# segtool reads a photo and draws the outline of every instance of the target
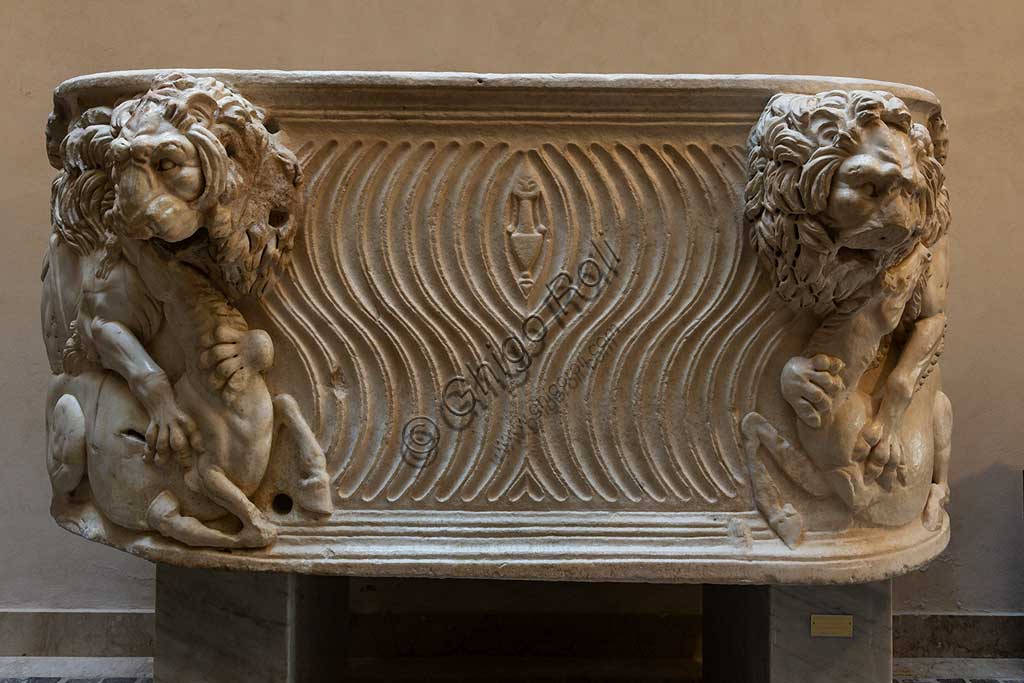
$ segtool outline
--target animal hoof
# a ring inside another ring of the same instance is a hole
[[[277,530],[267,522],[263,521],[245,526],[237,535],[238,542],[240,547],[259,548],[268,546],[276,540],[277,534]]]
[[[784,507],[769,519],[770,526],[787,546],[794,550],[800,543],[804,533],[804,526],[801,514],[788,502]]]
[[[330,487],[330,483],[326,473],[320,473],[311,477],[304,479],[299,483],[295,498],[299,506],[309,512],[319,515],[330,515],[333,511],[333,504]]]

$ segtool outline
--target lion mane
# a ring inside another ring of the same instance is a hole
[[[149,240],[169,257],[197,268],[230,301],[249,294],[259,296],[288,261],[299,219],[294,214],[301,175],[297,158],[279,141],[276,126],[256,107],[221,82],[209,77],[198,78],[175,72],[157,75],[145,95],[125,100],[113,108],[100,106],[89,108],[70,121],[66,105],[58,99],[47,125],[47,148],[51,163],[60,171],[52,185],[50,208],[53,231],[50,251],[44,264],[42,279],[70,277],[68,267],[52,262],[61,258],[53,247],[64,244],[75,259],[99,254],[98,277],[105,277],[120,258],[119,239],[123,238],[115,211],[115,187],[112,181],[112,145],[132,115],[142,107],[153,107],[196,146],[204,179],[203,192],[192,204],[203,217],[202,228],[183,242],[172,244],[156,239]],[[53,282],[51,296],[43,300],[44,331],[51,368],[58,373],[75,366],[74,359],[83,353],[75,324],[77,301],[60,296],[61,285]]]
[[[114,193],[106,166],[106,156],[112,137],[110,126],[111,109],[103,107],[95,107],[84,112],[72,125],[60,143],[59,152],[62,172],[53,181],[51,196],[51,221],[56,235],[81,257],[99,248],[106,242],[107,233],[103,217],[113,206]]]
[[[276,124],[261,110],[220,81],[210,77],[196,77],[176,72],[157,75],[146,94],[123,102],[114,108],[109,121],[114,139],[137,111],[151,106],[190,140],[198,151],[205,184],[200,196],[191,204],[204,216],[202,226],[194,236],[175,244],[152,240],[178,260],[200,269],[231,301],[247,294],[261,295],[279,270],[287,266],[298,220],[294,215],[301,173],[297,157],[280,142]],[[108,211],[105,217],[109,228],[114,219]]]
[[[865,127],[878,121],[905,133],[911,138],[926,188],[918,198],[924,220],[922,241],[929,246],[945,234],[950,219],[942,167],[935,155],[928,129],[913,122],[909,110],[899,98],[882,91],[836,91],[812,95],[780,94],[773,96],[751,133],[748,148],[748,181],[745,192],[745,214],[750,239],[780,298],[795,308],[824,316],[858,292],[905,253],[895,253],[867,268],[862,260],[840,258],[839,249],[829,231],[827,213],[833,176],[842,162],[856,151]]]

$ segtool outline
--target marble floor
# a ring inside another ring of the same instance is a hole
[[[152,658],[120,658],[110,657],[100,658],[78,657],[0,657],[0,683],[152,683]]]
[[[136,678],[116,677],[91,677],[87,678],[75,677],[34,676],[30,677],[10,677],[0,678],[0,683],[153,683],[153,679],[149,677]],[[894,679],[893,683],[1024,683],[1024,679],[970,678],[913,679],[900,678]]]
[[[117,677],[95,678],[40,677],[31,677],[27,678],[4,678],[0,679],[0,683],[153,683],[153,678],[129,678]]]
[[[1024,659],[938,659],[917,658],[913,659],[897,659],[894,663],[895,680],[899,683],[1024,683]]]
[[[142,678],[104,677],[99,678],[41,677],[0,678],[0,683],[153,683],[153,679],[148,677]],[[1024,683],[1023,679],[1013,679],[973,678],[969,679],[959,678],[925,679],[901,679],[894,679],[894,683]]]
[[[1023,679],[970,678],[952,678],[930,679],[912,679],[898,678],[892,683],[1024,683]]]
[[[0,657],[0,683],[152,683],[152,660],[147,658],[86,658],[72,657],[50,658],[22,657]],[[1024,683],[1024,659],[905,659],[894,662],[895,683]]]

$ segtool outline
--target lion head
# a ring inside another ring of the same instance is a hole
[[[751,240],[780,297],[795,307],[825,314],[875,280],[883,271],[905,257],[919,242],[932,245],[947,229],[949,217],[942,167],[936,158],[927,128],[913,122],[905,104],[893,95],[879,91],[832,91],[813,95],[778,94],[771,99],[750,136],[745,213]]]
[[[120,239],[149,240],[177,259],[200,269],[230,298],[261,293],[290,252],[296,222],[293,215],[301,176],[297,158],[278,141],[275,127],[259,108],[214,78],[198,78],[179,73],[157,75],[147,93],[119,104],[110,115],[111,135],[107,162],[114,201],[104,218],[108,228]]]

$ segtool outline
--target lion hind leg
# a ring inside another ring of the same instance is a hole
[[[942,526],[944,509],[950,498],[949,470],[952,442],[952,406],[948,396],[939,390],[935,398],[933,418],[934,440],[934,459],[933,482],[923,515],[923,525],[930,531],[938,531]]]
[[[330,515],[333,511],[330,482],[326,467],[326,458],[320,445],[305,419],[295,399],[289,394],[280,394],[273,398],[275,427],[285,427],[295,440],[298,450],[299,481],[293,493],[294,501],[303,509],[318,515]]]
[[[210,528],[195,518],[181,515],[179,500],[169,491],[165,490],[158,495],[149,506],[147,513],[147,522],[150,527],[163,535],[187,545],[195,547],[213,547],[228,548],[241,547],[235,536]]]
[[[55,403],[50,416],[48,435],[47,468],[54,493],[62,495],[70,494],[81,482],[85,475],[86,461],[86,419],[78,400],[70,394],[64,394]]]
[[[744,451],[746,463],[750,476],[756,506],[779,537],[790,548],[796,548],[803,538],[804,526],[802,515],[789,503],[784,503],[782,495],[762,461],[759,451],[763,444],[777,461],[787,459],[782,444],[789,445],[760,414],[752,412],[745,416],[741,424],[742,431],[744,435]]]

